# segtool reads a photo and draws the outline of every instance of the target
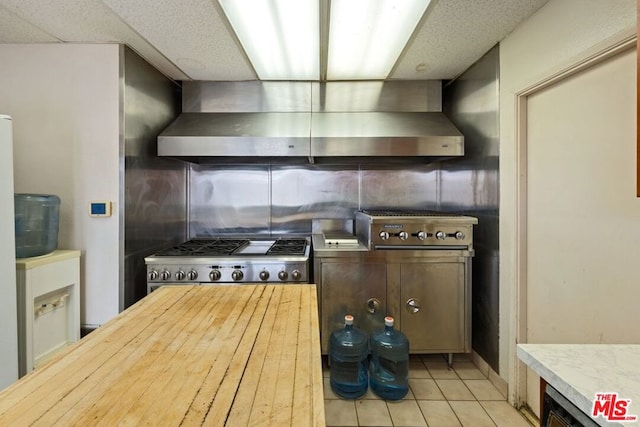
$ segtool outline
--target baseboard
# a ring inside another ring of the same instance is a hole
[[[472,361],[476,366],[487,378],[506,399],[508,395],[508,382],[498,375],[479,354],[474,351],[472,353]]]

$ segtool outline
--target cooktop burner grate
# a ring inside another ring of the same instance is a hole
[[[161,250],[155,254],[155,256],[176,257],[185,257],[230,256],[232,255],[237,256],[244,255],[249,245],[257,241],[249,239],[217,238],[215,239],[193,239],[176,246]],[[308,242],[305,238],[282,238],[276,239],[270,247],[265,248],[263,252],[250,252],[254,255],[258,254],[269,255],[305,255]]]
[[[179,245],[159,251],[154,255],[159,256],[221,256],[230,255],[234,252],[246,246],[250,243],[250,239],[228,239],[193,239]]]
[[[280,239],[275,241],[275,242],[267,252],[268,255],[304,255],[306,250],[307,240],[305,239]]]

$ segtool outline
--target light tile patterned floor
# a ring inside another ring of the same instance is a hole
[[[409,378],[410,391],[403,401],[392,402],[380,399],[369,390],[362,398],[355,400],[342,399],[332,392],[329,382],[329,370],[325,363],[323,368],[324,380],[325,412],[327,426],[410,426],[443,427],[455,426],[470,427],[528,427],[532,425],[518,411],[506,402],[505,398],[470,360],[464,356],[455,355],[453,369],[449,369],[443,355],[411,355]]]

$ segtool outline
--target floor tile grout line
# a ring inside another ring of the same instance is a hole
[[[443,401],[447,403],[447,405],[458,421],[460,425],[464,427],[462,422],[453,408],[448,400]],[[419,404],[418,403],[418,407],[422,415],[424,420],[428,427],[428,421],[426,416]]]
[[[488,379],[480,370],[482,378],[469,378],[466,380],[455,370],[455,366],[447,369],[452,371],[456,378],[440,378],[440,380],[454,380],[462,381],[465,387],[473,396],[473,400],[463,400],[459,402],[475,402],[482,408],[482,412],[490,419],[494,426],[498,426],[497,422],[482,404],[483,400],[479,400],[469,387],[466,381],[477,380],[479,381]],[[430,377],[427,378],[420,376],[411,379],[428,379],[432,380],[443,397],[445,402],[447,402],[447,406],[451,411],[458,422],[462,425],[462,420],[453,408],[451,401],[446,398],[440,386],[436,380],[432,375],[424,360],[421,358],[415,361],[420,361],[422,366],[416,371],[426,370]],[[422,400],[430,401],[435,399],[417,399],[411,385],[410,388],[412,397],[406,400],[414,401],[425,424],[428,426],[427,418],[418,402]],[[386,410],[392,425],[396,425],[391,414],[388,401],[384,399],[380,399],[385,403]],[[358,415],[356,401],[354,401],[354,408],[358,427],[360,424],[360,418]],[[492,399],[486,401],[505,401],[505,399]],[[473,361],[463,360],[462,362],[468,362],[473,363]],[[324,399],[328,401],[333,399]]]
[[[484,411],[494,424],[496,427],[498,426],[497,422],[493,418],[488,412],[484,406],[479,402],[478,402],[483,411]]]
[[[356,400],[355,399],[353,403],[354,407],[353,408],[355,412],[356,417],[357,425],[360,426],[360,416],[359,418],[356,402]]]

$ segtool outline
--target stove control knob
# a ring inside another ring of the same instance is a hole
[[[219,270],[215,269],[209,273],[209,277],[211,281],[216,281],[220,280],[221,276],[221,274]]]
[[[243,279],[244,275],[242,271],[240,270],[234,270],[231,274],[231,276],[232,280],[237,281],[239,281]]]
[[[435,234],[436,238],[439,240],[445,240],[446,238],[446,234],[442,231],[437,231]]]
[[[270,275],[268,271],[264,270],[259,273],[259,277],[262,281],[266,281],[269,279]]]
[[[408,236],[408,233],[405,231],[400,231],[398,235],[401,241],[402,240],[407,240]]]
[[[176,272],[175,276],[177,280],[183,280],[185,278],[185,274],[184,271],[180,270],[177,272]]]
[[[457,231],[455,234],[455,239],[459,240],[463,240],[465,238],[465,234],[461,231]]]
[[[166,281],[167,280],[171,277],[171,273],[169,271],[165,270],[161,273],[160,272],[160,277],[161,279]]]
[[[278,273],[278,277],[281,281],[285,281],[288,277],[288,273],[284,270],[283,270]]]
[[[427,236],[427,233],[423,231],[419,231],[417,234],[417,238],[422,241],[426,240]]]
[[[384,241],[388,240],[390,235],[389,234],[387,231],[381,231],[379,234],[380,239]]]
[[[149,281],[150,280],[156,280],[158,277],[158,272],[155,270],[151,270],[148,274]]]
[[[295,281],[300,281],[302,275],[300,271],[296,269],[294,269],[291,274],[292,279]]]
[[[192,270],[187,273],[188,280],[190,280],[192,281],[197,279],[198,275],[198,273],[194,270]]]

